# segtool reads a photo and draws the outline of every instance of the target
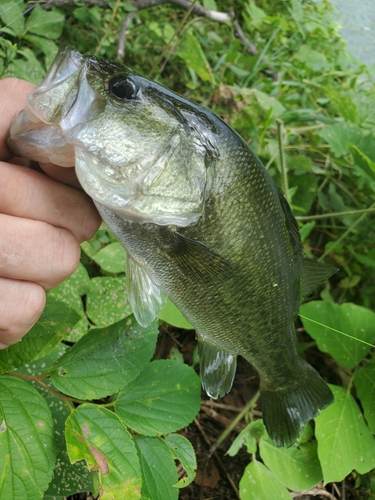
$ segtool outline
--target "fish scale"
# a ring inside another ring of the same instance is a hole
[[[169,297],[180,309],[197,331],[202,385],[211,397],[220,397],[230,390],[235,372],[237,355],[242,355],[259,372],[263,417],[269,435],[277,445],[290,445],[297,439],[305,424],[334,400],[331,391],[315,370],[298,355],[294,327],[301,299],[337,270],[331,266],[308,259],[304,254],[297,223],[283,194],[245,141],[225,123],[213,114],[157,84],[135,74],[120,63],[91,56],[84,57],[70,48],[61,49],[41,86],[28,98],[29,110],[21,113],[11,126],[8,144],[15,153],[39,161],[49,160],[65,166],[73,150],[77,175],[84,189],[93,199],[101,215],[128,253],[127,283],[129,300],[139,324],[146,325],[156,316],[163,304],[163,295]]]

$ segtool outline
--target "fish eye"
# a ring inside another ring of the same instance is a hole
[[[113,96],[120,100],[128,100],[133,99],[136,97],[139,90],[139,86],[135,80],[131,78],[121,75],[117,75],[109,81],[109,89]]]

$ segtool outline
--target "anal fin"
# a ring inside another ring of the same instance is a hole
[[[231,354],[226,351],[216,347],[203,341],[199,340],[198,345],[200,364],[200,375],[202,383],[202,386],[209,396],[215,399],[223,396],[228,392],[229,392],[232,386],[237,364],[237,357]]]
[[[166,303],[166,297],[162,295],[159,288],[144,269],[128,254],[127,257],[127,271],[126,275],[127,283],[127,292],[129,301],[136,319],[139,324],[144,327],[148,326],[157,316]]]

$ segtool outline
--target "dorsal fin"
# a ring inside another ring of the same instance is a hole
[[[304,256],[303,261],[302,282],[302,286],[301,293],[302,299],[306,298],[320,285],[327,279],[338,271],[338,269],[328,264],[322,263]]]
[[[226,351],[216,347],[199,339],[198,344],[200,367],[200,375],[203,389],[206,391],[209,396],[215,399],[224,396],[231,389],[236,369],[236,361],[237,357],[231,354]]]

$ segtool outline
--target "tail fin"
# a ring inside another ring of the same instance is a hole
[[[308,363],[301,359],[301,363],[297,371],[298,373],[296,378],[291,380],[289,384],[283,387],[270,388],[261,383],[261,395],[263,419],[270,438],[272,439],[276,446],[291,446],[299,436],[307,422],[318,415],[320,409],[323,409],[333,402],[333,395],[330,389],[317,372]]]

